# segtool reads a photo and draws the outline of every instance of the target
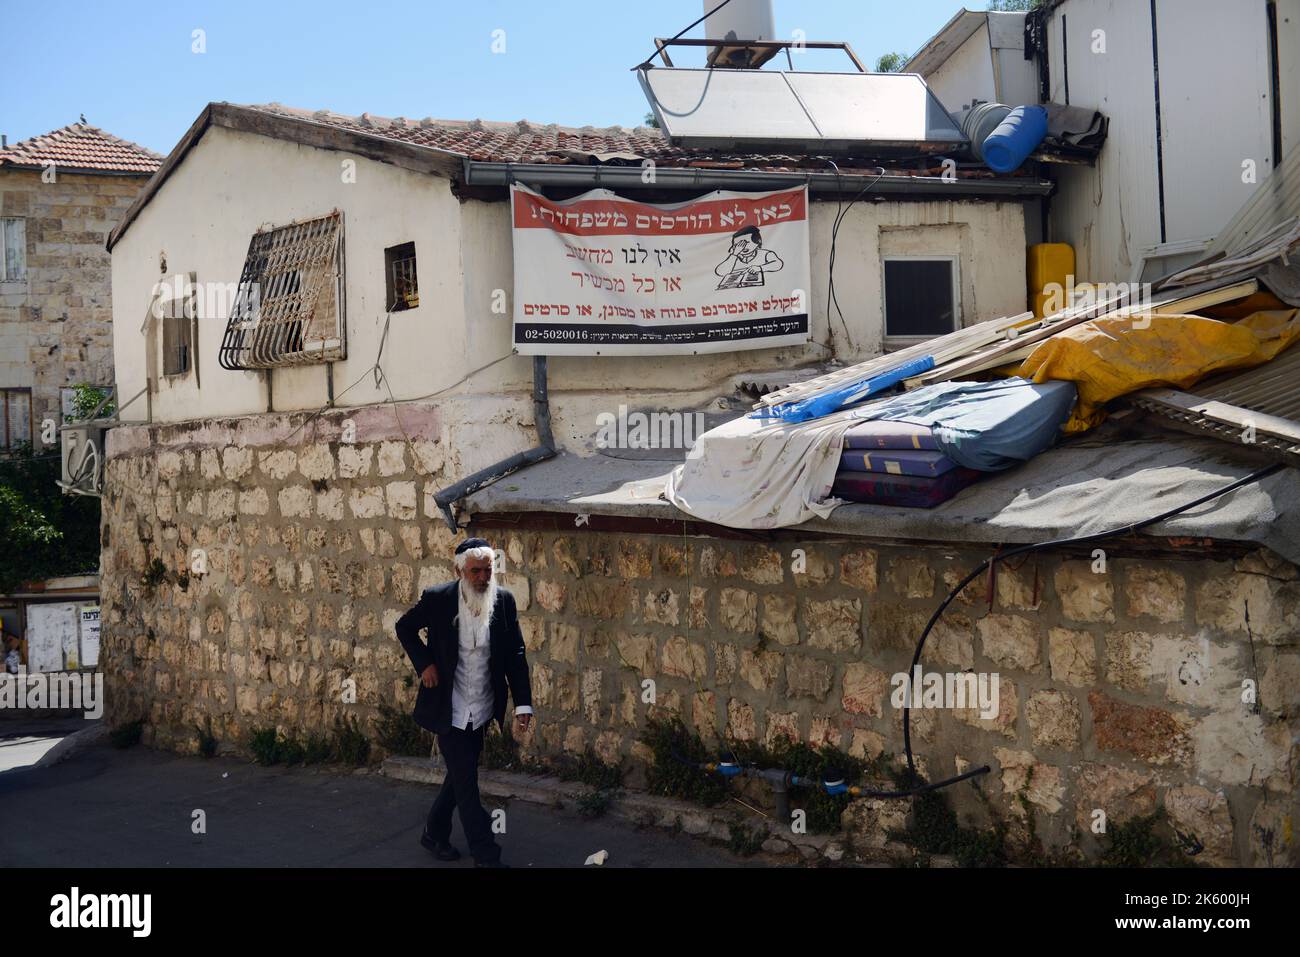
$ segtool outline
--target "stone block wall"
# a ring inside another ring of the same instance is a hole
[[[23,282],[0,282],[0,387],[31,387],[34,425],[33,443],[39,446],[42,419],[60,422],[60,389],[83,382],[104,386],[113,384],[112,325],[110,258],[104,246],[108,235],[149,177],[58,173],[54,182],[44,182],[40,171],[0,169],[0,217],[25,218],[27,277]],[[137,311],[142,320],[148,302],[142,300]]]
[[[391,409],[354,412],[355,442],[340,442],[346,413],[333,411],[293,434],[302,417],[263,417],[197,426],[117,429],[111,445],[103,531],[103,652],[112,720],[148,716],[154,743],[192,751],[196,727],[209,717],[219,740],[241,743],[251,728],[274,725],[297,734],[328,730],[338,713],[372,720],[381,701],[411,707],[413,671],[393,634],[393,623],[425,587],[452,578],[452,537],[433,506],[432,493],[449,480],[436,414],[402,413],[411,441],[391,426]],[[1106,555],[1043,553],[968,585],[940,621],[921,656],[925,671],[996,673],[1000,708],[987,720],[975,708],[927,707],[912,710],[912,740],[921,770],[933,780],[988,763],[983,789],[1005,818],[1033,823],[1045,845],[1097,851],[1091,830],[1100,809],[1110,825],[1164,807],[1176,829],[1204,846],[1197,859],[1215,864],[1295,864],[1297,737],[1300,719],[1300,570],[1270,553],[1243,549],[1140,556],[1117,547]],[[562,515],[548,530],[480,528],[503,553],[505,583],[516,596],[530,661],[538,723],[529,747],[543,755],[594,748],[604,759],[646,762],[644,682],[653,681],[655,708],[677,713],[705,738],[775,741],[781,734],[865,756],[902,752],[901,712],[892,701],[894,675],[906,671],[923,625],[952,586],[989,553],[986,548],[783,537],[772,541],[588,530]],[[988,815],[968,785],[946,790],[962,814]],[[149,590],[140,579],[155,557],[168,566],[170,579]],[[197,549],[204,550],[205,571],[179,583]],[[357,683],[357,704],[340,702],[348,678]]]

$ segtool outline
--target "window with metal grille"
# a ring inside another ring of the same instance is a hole
[[[386,309],[390,312],[414,308],[419,305],[415,244],[410,242],[385,249],[385,258],[387,301]]]
[[[885,339],[915,339],[942,335],[955,331],[960,325],[958,314],[959,302],[956,257],[948,256],[886,257],[884,261]]]
[[[341,212],[337,210],[326,216],[257,231],[252,237],[218,358],[222,368],[236,370],[308,364],[346,358],[346,330],[343,289],[343,233]]]
[[[0,218],[0,281],[22,281],[26,279],[26,247],[25,220],[21,218]]]
[[[30,388],[0,388],[0,448],[10,449],[22,443],[30,443],[32,438],[32,393]]]
[[[162,304],[162,326],[163,376],[186,375],[194,366],[194,345],[196,338],[196,310],[194,277],[191,273],[189,288],[181,287],[181,295],[166,299]]]

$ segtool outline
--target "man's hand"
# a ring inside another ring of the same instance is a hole
[[[422,673],[421,678],[423,686],[427,688],[431,688],[437,685],[439,680],[437,670],[435,664],[431,664],[426,667]]]
[[[532,714],[517,714],[515,718],[515,728],[517,734],[523,735],[528,729],[532,719]]]

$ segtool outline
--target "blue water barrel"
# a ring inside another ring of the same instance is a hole
[[[1013,108],[981,144],[982,159],[988,167],[996,172],[1005,173],[1016,170],[1047,135],[1047,112],[1042,106],[1030,105]]]
[[[960,121],[961,132],[969,140],[971,153],[976,160],[983,162],[982,145],[987,138],[1001,123],[1011,111],[1011,107],[1000,103],[982,103],[965,112]]]

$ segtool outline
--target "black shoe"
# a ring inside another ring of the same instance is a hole
[[[443,861],[454,861],[460,858],[460,853],[451,843],[443,843],[435,842],[425,831],[420,838],[420,843],[434,854],[437,859]]]

